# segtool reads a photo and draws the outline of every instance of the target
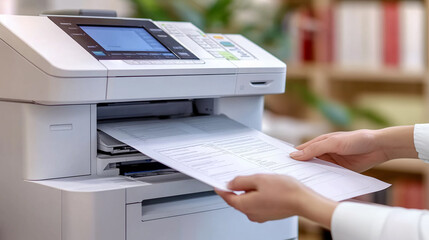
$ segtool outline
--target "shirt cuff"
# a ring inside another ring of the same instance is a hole
[[[333,214],[331,222],[331,233],[334,240],[340,240],[344,239],[351,240],[359,240],[366,239],[364,240],[380,239],[381,230],[391,210],[389,207],[351,202],[341,202],[336,208]]]
[[[400,239],[418,240],[425,239],[429,239],[429,228],[427,227],[429,223],[429,211],[424,210],[408,209],[397,207],[389,207],[380,205],[349,202],[343,202],[338,205],[333,214],[331,222],[331,233],[334,240],[343,240],[341,239],[354,240],[363,239],[368,240],[389,239],[393,240]]]
[[[418,153],[419,158],[426,162],[429,162],[429,124],[416,124],[414,128],[414,143],[416,150]]]

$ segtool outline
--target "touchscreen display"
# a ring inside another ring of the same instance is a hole
[[[143,28],[139,27],[123,27],[101,26],[85,26],[81,25],[80,28],[103,48],[107,51],[114,52],[116,51],[121,52],[129,51],[144,52],[162,52],[169,53],[170,51],[166,48],[157,40],[149,33]]]

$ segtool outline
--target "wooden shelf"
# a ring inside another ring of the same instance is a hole
[[[288,78],[297,79],[310,79],[316,70],[318,74],[324,74],[328,79],[338,81],[372,82],[405,83],[425,83],[429,76],[426,72],[412,71],[405,71],[398,69],[391,69],[387,68],[383,69],[376,69],[372,70],[368,69],[333,67],[310,65],[288,65],[287,76]]]
[[[422,175],[429,174],[429,164],[425,163],[421,160],[417,159],[395,159],[397,160],[392,160],[375,167],[374,169],[389,171],[401,172],[405,173],[420,174]]]
[[[334,67],[329,70],[329,75],[331,79],[341,81],[367,81],[389,82],[412,83],[423,83],[427,76],[425,72],[419,72],[405,71],[397,69],[383,69],[375,70],[361,69],[351,68],[349,69],[337,67]]]

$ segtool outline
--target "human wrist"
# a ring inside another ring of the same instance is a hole
[[[300,196],[300,200],[298,206],[298,215],[308,219],[315,222],[328,229],[330,229],[331,222],[334,211],[339,203],[335,201],[326,198],[318,194],[310,189],[304,189],[303,193]]]
[[[295,206],[296,211],[296,215],[297,215],[308,218],[307,216],[308,214],[308,207],[307,205],[310,200],[311,200],[311,196],[308,195],[305,190],[306,186],[302,186],[297,195],[296,193],[296,208]]]
[[[376,143],[380,150],[384,152],[386,156],[386,161],[388,160],[402,158],[417,158],[417,153],[414,146],[414,125],[404,126],[392,127],[376,130],[375,129]]]
[[[378,151],[379,151],[383,152],[386,157],[385,161],[391,160],[390,159],[390,154],[391,156],[390,150],[392,147],[391,141],[389,136],[390,134],[390,128],[383,128],[381,129],[375,130],[371,130],[373,134],[374,138],[375,149]]]

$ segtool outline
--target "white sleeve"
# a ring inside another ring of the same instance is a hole
[[[395,240],[429,240],[429,211],[423,210],[407,209],[396,207],[389,207],[380,205],[356,203],[352,202],[343,202],[338,205],[333,214],[331,222],[331,231],[333,240],[378,240],[382,239]]]
[[[427,162],[429,162],[429,124],[416,124],[414,128],[414,141],[415,147],[418,153],[419,158]]]

